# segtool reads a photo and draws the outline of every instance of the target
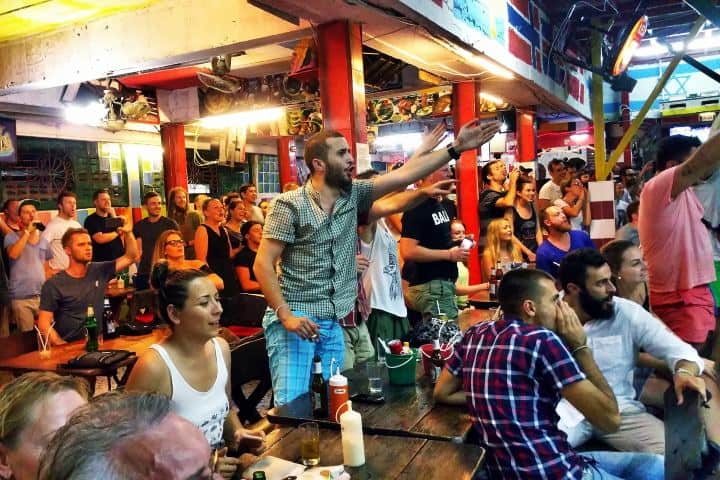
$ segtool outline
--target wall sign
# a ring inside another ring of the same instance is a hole
[[[8,119],[0,118],[0,163],[5,164],[13,164],[17,163],[17,146],[16,125],[14,119]]]

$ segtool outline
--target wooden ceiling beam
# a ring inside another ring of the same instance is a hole
[[[194,0],[163,0],[143,9],[119,14],[65,27],[54,31],[0,44],[0,96],[30,89],[47,88],[101,78],[113,77],[171,66],[206,62],[213,55],[235,52],[261,46],[295,40],[312,35],[310,25],[305,22],[295,25],[238,0],[221,0],[206,2]]]

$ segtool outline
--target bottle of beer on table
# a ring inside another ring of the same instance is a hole
[[[495,274],[496,282],[496,294],[499,287],[499,286],[504,275],[503,265],[502,265],[501,261],[498,260],[496,266]]]
[[[255,471],[253,474],[253,480],[268,480],[264,471]]]
[[[313,372],[311,380],[311,391],[313,415],[316,418],[328,418],[328,387],[326,382],[323,377],[322,370],[322,364],[320,356],[315,356],[313,360]]]
[[[106,297],[104,300],[104,307],[103,318],[102,331],[104,339],[109,339],[116,338],[118,335],[116,322],[114,321],[114,317],[110,302],[110,300]]]
[[[98,339],[98,324],[95,315],[93,307],[91,305],[87,307],[87,311],[84,326],[87,331],[86,351],[91,352],[97,351],[99,346]]]
[[[489,297],[492,301],[493,300],[497,299],[497,284],[496,271],[493,269],[491,269],[489,281]]]

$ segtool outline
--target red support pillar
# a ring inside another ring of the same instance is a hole
[[[324,128],[338,131],[346,137],[354,158],[356,159],[356,143],[367,143],[365,94],[362,52],[362,29],[359,23],[341,20],[320,25],[317,30],[319,70],[319,81]]]
[[[297,177],[296,157],[294,136],[282,136],[277,141],[277,145],[279,168],[279,176],[281,189],[285,184],[290,182],[299,183]]]
[[[161,139],[163,150],[163,162],[166,197],[168,192],[173,188],[178,186],[187,190],[188,186],[187,164],[185,147],[184,124],[163,124],[160,129]]]
[[[518,110],[516,115],[517,147],[518,153],[517,162],[531,162],[535,160],[537,151],[536,144],[535,112],[527,110]]]
[[[471,150],[462,153],[456,165],[458,210],[460,218],[466,226],[466,233],[474,235],[475,239],[479,239],[478,188],[477,150]],[[453,119],[456,136],[461,126],[477,117],[477,107],[478,91],[476,82],[453,83]],[[470,284],[480,283],[481,279],[480,256],[474,253],[469,259]]]

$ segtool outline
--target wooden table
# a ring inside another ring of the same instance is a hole
[[[472,427],[471,421],[464,407],[436,405],[432,397],[432,391],[434,386],[422,370],[422,364],[418,363],[416,374],[416,385],[404,386],[390,385],[385,371],[383,390],[385,404],[369,404],[353,402],[353,409],[362,413],[364,431],[371,434],[393,435],[435,440],[464,442]],[[294,426],[307,421],[316,421],[324,427],[338,429],[340,425],[329,419],[313,419],[310,397],[308,393],[284,405],[273,408],[268,413],[268,420],[273,423]],[[367,392],[367,378],[365,365],[358,365],[353,369],[342,373],[349,378],[350,394]]]
[[[497,300],[491,300],[489,296],[489,290],[483,290],[471,296],[470,296],[468,300],[470,304],[476,308],[483,309],[498,308],[499,304]]]
[[[438,479],[471,480],[484,461],[485,451],[481,446],[417,438],[376,435],[365,433],[364,438],[366,465],[359,468],[345,468],[354,480]],[[268,449],[264,454],[300,463],[300,432],[296,429],[284,427],[271,432],[267,438]],[[320,428],[320,465],[332,466],[343,464],[341,433],[337,430]]]
[[[52,353],[50,359],[41,359],[37,350],[6,359],[0,361],[0,370],[9,371],[16,375],[32,371],[58,371],[59,366],[65,364],[72,359],[85,352],[85,341],[77,341],[66,344],[52,347]],[[167,329],[156,329],[150,334],[136,337],[124,336],[104,341],[100,348],[102,350],[126,350],[134,352],[139,355],[146,350],[153,344],[158,342],[165,338],[169,333]]]
[[[131,286],[127,286],[123,288],[117,288],[116,284],[108,285],[105,290],[105,295],[109,297],[114,298],[119,297],[126,298],[131,295],[135,292],[135,288]]]

